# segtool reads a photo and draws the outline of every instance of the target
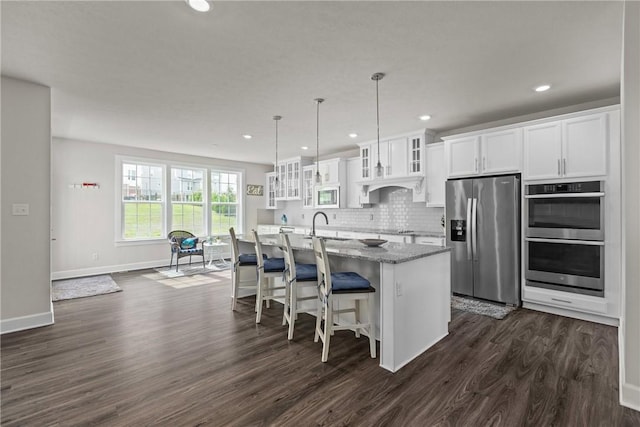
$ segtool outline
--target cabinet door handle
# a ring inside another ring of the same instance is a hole
[[[565,175],[565,177],[567,173],[566,170],[566,158],[564,158],[563,161],[563,175]]]
[[[552,296],[551,300],[564,303],[570,304],[573,302],[566,300],[565,300],[554,298]]]
[[[477,172],[478,172],[478,160],[479,159],[475,158],[475,162],[474,171]]]
[[[561,175],[561,170],[560,159],[558,159],[557,162],[557,173],[560,177]]]
[[[486,169],[486,157],[483,157],[483,163],[482,170],[485,171]]]

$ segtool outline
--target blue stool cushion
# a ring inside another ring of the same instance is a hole
[[[300,264],[296,263],[296,281],[317,281],[317,266],[314,264]]]
[[[332,291],[349,290],[369,290],[370,286],[370,282],[366,279],[358,274],[354,272],[339,272],[335,273],[331,273]]]
[[[264,272],[283,272],[285,269],[285,265],[284,258],[269,258],[264,261]]]
[[[239,257],[239,265],[257,265],[257,255],[255,254],[240,254]],[[266,255],[263,254],[263,259],[267,259]]]

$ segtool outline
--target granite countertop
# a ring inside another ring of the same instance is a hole
[[[394,229],[360,228],[355,229],[348,227],[317,225],[316,230],[346,231],[353,232],[380,234],[403,235],[426,237],[433,237],[444,238],[445,236],[444,232],[428,231],[419,231],[411,230],[407,231]],[[311,228],[311,225],[286,225],[286,227],[298,227]],[[278,224],[262,224],[260,225],[279,226]]]
[[[338,240],[331,238],[324,238],[326,250],[329,255],[384,263],[397,264],[417,259],[450,251],[450,248],[435,246],[415,244],[394,243],[388,242],[378,247],[368,247],[357,240]],[[298,234],[288,234],[292,247],[297,250],[312,250],[312,242],[309,237]],[[275,234],[269,235],[260,235],[260,240],[263,245],[268,246],[280,246],[280,240],[279,235]],[[253,236],[244,234],[237,238],[243,242],[253,243]]]

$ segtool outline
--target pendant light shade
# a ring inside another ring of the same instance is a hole
[[[378,159],[377,163],[375,167],[375,176],[378,178],[383,178],[384,169],[380,161],[380,138],[379,115],[379,97],[378,82],[384,77],[384,73],[374,73],[370,78],[376,82],[376,110],[377,132],[377,149]]]
[[[275,179],[275,184],[279,183],[278,164],[278,121],[282,119],[282,117],[277,115],[272,117],[275,122],[275,161],[274,165]]]
[[[319,186],[322,182],[322,178],[319,169],[319,110],[320,104],[325,100],[322,98],[317,98],[313,100],[316,101],[317,106],[316,110],[317,127],[316,132],[317,136],[316,147],[316,166],[315,183]]]

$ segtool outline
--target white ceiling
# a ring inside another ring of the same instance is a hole
[[[356,142],[376,139],[375,84],[369,77],[376,71],[388,74],[380,83],[380,132],[383,137],[428,127],[438,132],[579,103],[619,96],[623,2],[346,2],[304,2],[236,1],[214,2],[209,13],[194,12],[182,1],[59,1],[1,2],[2,74],[52,87],[53,136],[268,164],[274,159],[275,135],[273,115],[284,116],[279,125],[280,158],[304,154],[315,157],[316,117],[314,98],[327,98],[320,111],[320,156],[355,147]],[[549,82],[553,89],[541,94],[531,91],[534,85]],[[416,118],[427,113],[434,117],[426,123]],[[346,136],[351,131],[360,134],[354,141]],[[255,136],[249,142],[241,137],[245,132]],[[299,148],[305,144],[311,148],[306,153]]]

